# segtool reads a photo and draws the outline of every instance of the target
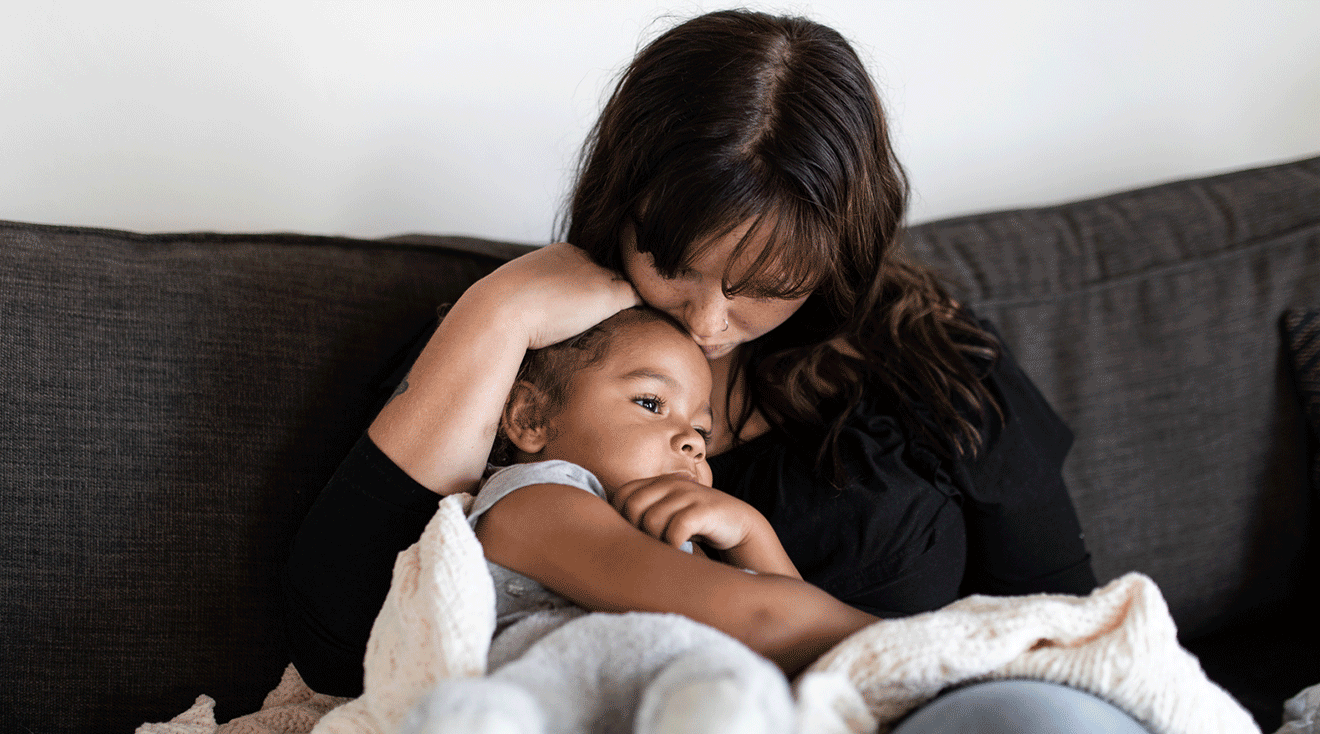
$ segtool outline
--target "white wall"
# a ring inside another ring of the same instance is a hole
[[[118,2],[8,3],[0,16],[0,218],[140,230],[294,231],[375,236],[407,232],[462,233],[535,242],[549,238],[577,148],[614,74],[639,45],[668,25],[661,15],[687,16],[724,3],[641,0],[526,2],[215,0],[204,2],[129,0]],[[870,62],[896,125],[898,146],[915,184],[914,221],[986,209],[1054,202],[1179,177],[1320,154],[1320,1],[1314,0],[944,0],[824,0],[792,4],[750,3],[755,7],[805,13],[841,30]]]

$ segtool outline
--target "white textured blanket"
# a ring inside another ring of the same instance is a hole
[[[1156,584],[1141,574],[1128,574],[1086,596],[968,597],[933,613],[877,623],[849,637],[811,666],[794,684],[801,732],[886,732],[895,721],[948,686],[980,680],[1026,678],[1057,682],[1088,691],[1119,706],[1156,734],[1198,734],[1259,732],[1250,715],[1229,695],[1206,678],[1195,658],[1178,646],[1175,628]],[[364,696],[348,702],[308,691],[291,667],[262,710],[217,727],[208,696],[171,722],[139,726],[138,734],[307,734],[390,734],[413,705],[442,677],[483,675],[494,621],[493,589],[480,547],[463,514],[471,497],[457,494],[445,499],[419,542],[398,556],[391,590],[373,629],[365,662]],[[1315,701],[1298,694],[1312,705],[1297,716],[1314,716]]]

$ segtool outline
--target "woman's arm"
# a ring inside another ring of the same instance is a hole
[[[775,662],[789,674],[796,673],[850,634],[877,620],[873,616],[860,612],[801,580],[784,576],[747,574],[724,564],[686,554],[638,530],[603,500],[575,488],[552,484],[529,486],[502,499],[479,520],[476,531],[489,560],[530,577],[585,608],[596,611],[644,611],[678,613],[728,633]]]
[[[368,434],[379,449],[418,483],[441,495],[472,490],[482,475],[502,410],[526,350],[553,344],[583,331],[620,310],[641,303],[630,285],[617,275],[592,263],[582,250],[559,242],[510,261],[469,288],[448,312],[395,395],[370,426]]]
[[[387,593],[396,554],[417,540],[443,494],[472,489],[483,471],[497,421],[525,350],[564,339],[637,302],[630,285],[592,263],[582,251],[565,244],[550,245],[507,263],[468,289],[437,328],[398,391],[323,489],[296,535],[285,571],[288,637],[293,658],[305,680],[318,692],[352,697],[361,693],[363,656],[371,628]]]
[[[397,554],[416,541],[435,512],[441,497],[415,482],[376,448],[367,436],[362,436],[318,495],[294,539],[285,571],[286,633],[292,659],[305,682],[317,692],[354,698],[362,693],[364,655],[372,625],[387,594]]]
[[[489,328],[494,323],[510,321],[503,302],[478,282],[451,307],[393,397],[369,427],[368,434],[378,448],[418,483],[441,495],[472,490],[482,474],[503,407],[527,347],[526,337],[516,328]]]

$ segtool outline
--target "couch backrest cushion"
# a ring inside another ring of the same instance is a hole
[[[0,722],[16,731],[130,731],[145,720],[167,720],[205,693],[217,698],[220,721],[258,709],[289,660],[283,634],[280,570],[297,525],[337,463],[369,421],[381,382],[442,302],[454,300],[466,286],[499,264],[509,247],[466,239],[424,238],[394,242],[292,236],[140,235],[101,230],[0,223],[0,437],[0,522],[6,530],[0,549],[0,666],[7,682],[0,690]]]
[[[1304,417],[1310,429],[1310,481],[1313,493],[1320,493],[1320,444],[1320,307],[1310,310],[1292,310],[1285,312],[1283,320],[1284,343],[1293,371],[1293,375]],[[1320,294],[1315,301],[1320,305]]]
[[[379,392],[440,305],[522,247],[465,238],[415,237],[378,241],[284,235],[154,235],[0,222],[0,520],[6,531],[0,550],[1,723],[22,732],[123,731],[182,712],[203,692],[217,698],[220,721],[255,710],[286,664],[279,572],[296,526],[337,463],[389,393]],[[1102,579],[1136,568],[1156,577],[1184,630],[1206,629],[1284,595],[1299,579],[1298,550],[1309,535],[1302,424],[1281,355],[1277,317],[1288,307],[1313,306],[1320,291],[1320,159],[1033,210],[982,215],[915,227],[909,238],[913,251],[962,281],[964,298],[997,324],[1021,362],[1078,435],[1065,472]]]
[[[1267,607],[1299,589],[1304,545],[1311,531],[1304,454],[1304,431],[1281,345],[1279,319],[1286,308],[1313,305],[1320,293],[1320,158],[1195,180],[1183,181],[1060,206],[972,216],[914,227],[909,236],[910,251],[956,280],[954,290],[999,327],[1016,356],[1078,436],[1064,469],[1101,581],[1135,569],[1158,581],[1184,634],[1192,636]]]

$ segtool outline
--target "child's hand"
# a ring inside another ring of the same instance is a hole
[[[758,532],[771,532],[768,522],[755,508],[728,494],[696,482],[681,473],[631,481],[614,492],[611,503],[630,523],[647,534],[675,547],[689,540],[698,540],[713,548],[725,551],[738,547]]]

